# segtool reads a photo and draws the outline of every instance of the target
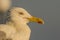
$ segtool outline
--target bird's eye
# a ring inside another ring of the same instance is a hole
[[[24,15],[24,13],[23,12],[19,12],[20,15]]]

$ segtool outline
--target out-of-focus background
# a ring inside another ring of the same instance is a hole
[[[12,0],[12,6],[19,7],[21,7],[27,10],[30,14],[34,16],[43,18],[45,22],[45,24],[43,25],[35,23],[30,23],[28,24],[30,27],[32,31],[30,40],[60,40],[60,0]]]

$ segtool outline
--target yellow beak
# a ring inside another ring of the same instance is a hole
[[[32,22],[36,22],[40,24],[44,24],[44,21],[40,18],[34,17],[29,18],[27,19]]]

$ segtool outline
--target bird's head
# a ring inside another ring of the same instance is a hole
[[[14,20],[18,20],[18,18],[20,22],[24,23],[28,23],[29,21],[34,22],[36,22],[40,24],[44,24],[44,21],[40,18],[35,17],[30,15],[25,9],[21,8],[13,8],[11,11],[11,17],[12,15]]]
[[[4,12],[8,10],[11,5],[11,0],[0,0],[0,11],[3,11]]]

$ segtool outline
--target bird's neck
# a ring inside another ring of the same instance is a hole
[[[17,31],[21,31],[19,32],[23,31],[27,31],[30,30],[30,29],[27,24],[23,23],[20,22],[20,23],[17,21],[13,22],[11,21],[7,23],[7,24],[11,25],[17,29]]]
[[[28,25],[24,23],[19,22],[21,23],[18,22],[14,23],[14,24],[18,30],[23,29],[28,27]]]

